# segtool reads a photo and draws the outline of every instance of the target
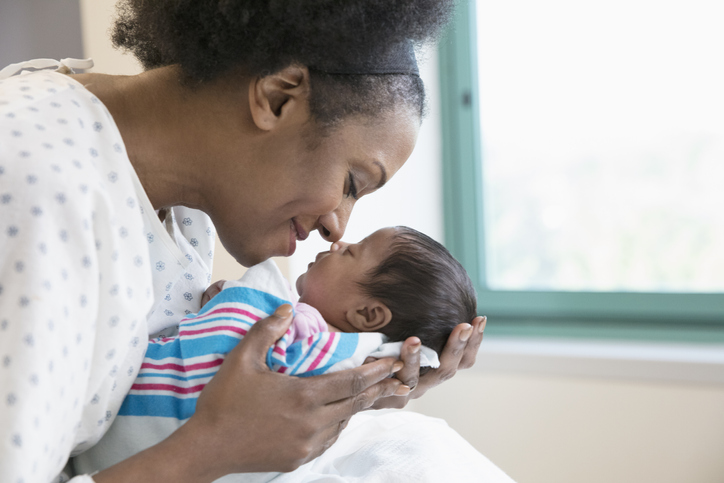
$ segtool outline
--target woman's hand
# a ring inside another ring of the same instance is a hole
[[[354,369],[308,378],[291,377],[271,371],[266,365],[267,351],[287,330],[291,322],[291,306],[283,305],[271,316],[255,324],[236,348],[229,352],[219,371],[203,390],[198,400],[195,415],[165,441],[94,476],[96,483],[121,481],[146,482],[170,481],[195,483],[214,480],[228,473],[267,471],[290,471],[323,453],[336,439],[352,415],[371,406],[380,398],[410,392],[397,378],[388,377],[403,367],[402,362],[387,358]]]
[[[369,409],[396,408],[403,408],[411,398],[419,398],[428,390],[453,377],[459,369],[467,369],[474,365],[479,348],[483,338],[483,333],[487,320],[485,316],[474,318],[471,324],[459,324],[451,333],[440,357],[440,366],[436,369],[432,369],[423,376],[419,376],[420,359],[419,355],[420,341],[417,337],[409,337],[402,346],[400,359],[404,362],[404,367],[396,374],[396,378],[412,389],[407,396],[395,396],[378,399]]]

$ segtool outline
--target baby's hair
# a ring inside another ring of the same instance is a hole
[[[440,354],[453,328],[460,323],[470,323],[477,314],[476,294],[471,281],[465,270],[443,245],[426,235],[408,227],[396,227],[396,231],[392,238],[389,253],[382,262],[368,273],[368,278],[359,284],[367,295],[386,304],[392,314],[392,321],[380,330],[392,341],[403,341],[411,336],[417,336],[423,344]]]

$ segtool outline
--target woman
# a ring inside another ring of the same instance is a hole
[[[210,256],[198,234],[213,235],[211,219],[225,247],[240,263],[249,266],[276,255],[287,256],[314,229],[330,242],[340,240],[356,200],[382,187],[412,153],[424,108],[424,94],[411,47],[436,35],[450,12],[449,2],[422,0],[368,2],[127,1],[122,3],[113,41],[135,53],[148,70],[138,77],[41,73],[7,79],[0,85],[4,147],[1,153],[3,256],[0,292],[2,380],[6,407],[0,415],[2,445],[1,481],[45,481],[59,472],[68,456],[94,444],[108,427],[122,395],[137,372],[148,334],[166,329],[164,314],[191,309],[208,282]],[[162,480],[207,482],[229,473],[292,470],[330,447],[353,414],[365,408],[399,407],[473,363],[485,327],[481,318],[455,329],[441,358],[441,368],[418,380],[420,341],[413,337],[404,344],[400,361],[380,360],[350,371],[303,380],[270,373],[263,365],[266,349],[285,332],[290,322],[288,307],[256,325],[201,394],[195,415],[166,441],[92,477],[97,482]],[[284,433],[283,444],[268,434]]]

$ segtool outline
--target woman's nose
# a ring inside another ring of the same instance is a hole
[[[320,217],[319,220],[319,233],[324,239],[330,242],[336,242],[341,239],[344,234],[354,203],[353,201],[348,201],[344,200],[337,209]]]

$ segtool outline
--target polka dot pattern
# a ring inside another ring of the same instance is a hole
[[[153,305],[152,268],[143,216],[140,211],[135,177],[118,130],[106,108],[85,89],[67,76],[49,72],[38,72],[0,80],[0,240],[2,245],[0,276],[0,481],[55,481],[72,452],[80,452],[95,443],[109,427],[135,377],[146,346],[148,334],[145,317]]]
[[[147,222],[148,230],[146,237],[154,274],[154,297],[156,304],[148,316],[148,331],[155,336],[167,336],[174,335],[179,321],[186,314],[199,312],[201,296],[210,282],[215,238],[215,231],[208,216],[202,212],[184,207],[175,207],[168,211],[163,223],[159,223],[157,214],[152,209],[149,202],[143,216],[150,212]],[[144,199],[141,207],[145,205]]]

